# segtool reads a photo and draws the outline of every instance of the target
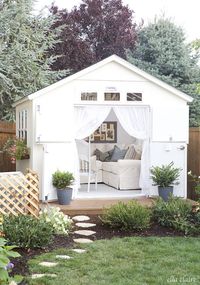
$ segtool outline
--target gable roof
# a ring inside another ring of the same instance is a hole
[[[19,104],[29,100],[32,100],[57,88],[62,86],[78,78],[98,69],[111,62],[114,62],[119,64],[123,66],[133,72],[141,76],[145,79],[163,88],[182,99],[188,102],[192,102],[193,98],[190,96],[184,93],[173,87],[161,80],[140,69],[132,64],[116,55],[112,55],[107,58],[80,71],[59,81],[40,90],[36,92],[26,96],[21,99],[20,99],[13,104],[13,107],[15,107]]]

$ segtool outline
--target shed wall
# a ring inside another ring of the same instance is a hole
[[[51,186],[51,175],[56,169],[72,170],[74,166],[73,155],[73,144],[74,118],[73,116],[74,104],[82,104],[80,97],[81,92],[85,92],[90,91],[98,93],[98,102],[85,102],[89,104],[110,104],[139,105],[144,104],[150,106],[151,114],[151,140],[153,144],[151,146],[151,165],[159,164],[170,161],[174,155],[172,151],[167,153],[164,147],[165,142],[174,143],[187,143],[188,139],[188,107],[186,101],[173,94],[159,86],[147,80],[135,73],[116,63],[112,62],[104,66],[77,79],[34,99],[33,104],[29,103],[28,107],[31,111],[29,128],[30,134],[28,139],[29,143],[32,142],[32,153],[30,163],[33,169],[39,173],[41,184],[43,191],[41,196],[43,201],[47,195],[49,199],[56,199],[55,189]],[[109,90],[112,88],[121,94],[121,102],[104,102],[104,92]],[[144,95],[142,102],[126,102],[126,92],[140,92]],[[185,153],[184,151],[179,162],[183,169],[183,174],[182,181],[185,185]],[[181,193],[177,190],[180,196],[184,196],[185,188]]]

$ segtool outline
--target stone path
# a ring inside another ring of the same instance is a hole
[[[93,223],[86,223],[80,222],[75,224],[77,227],[84,228],[89,228],[94,227],[97,225]]]
[[[91,219],[87,216],[81,215],[76,216],[72,217],[72,220],[80,222],[87,221]]]
[[[43,261],[45,262],[40,262],[39,265],[47,267],[54,267],[58,265],[58,263],[54,262],[49,262]]]
[[[56,259],[63,259],[68,260],[73,258],[67,255],[56,255]]]
[[[83,253],[87,251],[84,249],[73,249],[71,250],[77,253]]]
[[[46,276],[47,277],[57,277],[57,275],[55,274],[35,274],[31,275],[31,278],[34,279],[41,278]]]
[[[84,221],[90,221],[90,217],[82,215],[78,215],[80,216],[75,216],[71,218],[78,223],[75,224],[75,225],[80,228],[74,232],[77,235],[81,237],[73,239],[74,242],[78,244],[84,244],[93,243],[93,240],[88,237],[95,235],[94,234],[97,232],[87,229],[88,228],[94,227],[97,225],[95,224]],[[60,263],[56,262],[52,262],[42,261],[44,262],[40,262],[39,265],[47,267],[54,267],[58,265]],[[55,274],[34,274],[30,277],[33,279],[45,277],[45,276],[50,277],[57,277],[57,275]],[[68,260],[73,259],[73,257],[66,255],[56,255],[56,259],[64,260]],[[79,254],[84,253],[88,250],[75,248],[71,250],[72,251]],[[84,238],[87,237],[89,238]]]
[[[93,240],[84,238],[80,238],[76,239],[74,239],[72,240],[76,243],[82,244],[93,243]]]
[[[73,233],[84,236],[90,236],[95,234],[96,232],[95,231],[87,230],[78,230]]]

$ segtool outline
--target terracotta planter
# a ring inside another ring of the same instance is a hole
[[[70,204],[72,197],[72,188],[68,187],[64,189],[57,189],[57,193],[58,201],[60,205],[66,205]]]

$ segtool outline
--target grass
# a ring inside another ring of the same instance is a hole
[[[83,247],[88,251],[82,254],[78,254],[66,249],[61,249],[45,254],[39,256],[29,261],[29,266],[31,273],[53,273],[57,274],[57,278],[44,277],[40,279],[33,280],[29,279],[29,284],[34,285],[58,285],[62,284],[73,285],[135,285],[178,284],[200,284],[200,277],[199,273],[200,263],[200,238],[168,237],[162,238],[152,237],[148,238],[136,237],[130,237],[128,238],[96,241],[92,244]],[[43,268],[37,264],[42,261],[55,261],[56,254],[67,254],[74,257],[70,260],[60,260],[59,265],[53,268]]]

